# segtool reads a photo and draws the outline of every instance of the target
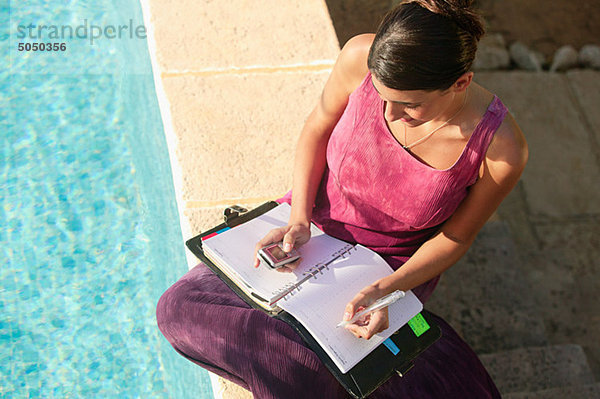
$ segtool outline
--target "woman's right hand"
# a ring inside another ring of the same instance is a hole
[[[260,248],[272,243],[283,241],[283,248],[285,252],[289,252],[293,249],[298,248],[309,241],[311,234],[309,224],[292,224],[271,230],[268,234],[257,243],[254,252],[254,267],[257,268],[260,263],[257,253]],[[275,270],[282,272],[292,272],[300,263],[301,259],[297,260]]]

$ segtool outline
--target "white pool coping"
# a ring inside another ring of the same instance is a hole
[[[182,187],[183,177],[182,170],[176,156],[177,139],[173,127],[170,105],[163,86],[161,77],[161,73],[157,58],[156,43],[154,33],[154,27],[151,21],[151,14],[150,7],[147,0],[140,0],[144,22],[147,32],[147,43],[151,62],[154,84],[163,126],[171,166],[172,178],[175,194],[180,226],[181,226],[182,240],[181,245],[186,257],[186,261],[189,269],[195,266],[198,262],[197,258],[186,249],[184,244],[186,237],[191,237],[191,228],[187,219],[184,215],[185,202],[182,195],[183,191]],[[222,399],[222,393],[217,390],[218,384],[216,380],[217,376],[209,372],[211,387],[214,399]]]

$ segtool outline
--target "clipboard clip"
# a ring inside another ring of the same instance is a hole
[[[226,208],[223,213],[224,222],[228,225],[234,220],[242,214],[247,212],[249,210],[239,205],[233,205],[231,206]]]

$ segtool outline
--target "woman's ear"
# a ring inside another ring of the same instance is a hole
[[[474,73],[472,72],[467,72],[457,79],[452,88],[456,91],[459,92],[466,90],[472,81],[472,80]]]

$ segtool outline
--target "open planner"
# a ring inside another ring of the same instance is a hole
[[[225,222],[187,241],[187,247],[227,284],[232,290],[253,307],[289,324],[319,357],[344,388],[355,398],[364,398],[396,373],[402,375],[412,367],[412,360],[438,339],[441,333],[432,315],[423,309],[422,302],[409,290],[404,297],[388,307],[390,327],[368,340],[356,338],[346,329],[336,327],[342,318],[346,304],[363,288],[378,279],[393,273],[391,267],[375,252],[361,245],[353,245],[328,235],[312,224],[310,241],[297,249],[301,256],[299,267],[291,273],[282,273],[262,265],[254,269],[253,255],[256,243],[272,229],[287,224],[291,209],[289,205],[268,202],[255,209],[238,215],[238,209],[227,215],[234,207],[225,209]]]
[[[349,370],[393,333],[422,310],[422,304],[412,292],[408,291],[404,297],[389,307],[390,328],[368,340],[359,339],[343,328],[336,327],[342,318],[346,304],[363,288],[376,280],[392,273],[391,267],[375,252],[360,245],[352,245],[325,234],[315,226],[311,225],[311,240],[299,249],[301,259],[299,267],[291,273],[283,273],[261,266],[253,268],[254,245],[272,229],[286,225],[290,215],[290,206],[284,203],[244,224],[207,239],[203,243],[205,254],[258,301],[269,307],[276,305],[293,315],[313,336],[343,373]]]

